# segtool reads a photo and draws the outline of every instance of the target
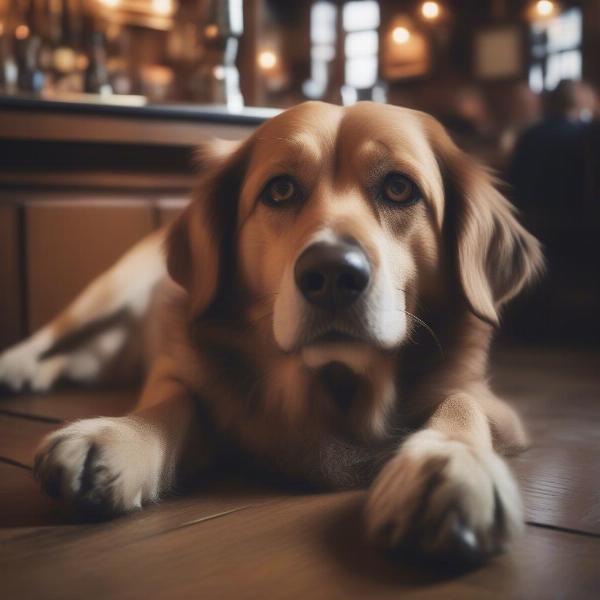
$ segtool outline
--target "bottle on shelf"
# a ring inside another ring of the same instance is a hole
[[[7,93],[12,93],[16,92],[17,88],[18,71],[14,51],[14,42],[12,34],[12,16],[9,12],[7,19],[2,23],[0,23],[0,91]]]
[[[57,92],[81,92],[83,88],[83,78],[81,73],[78,69],[77,60],[78,55],[75,45],[73,22],[73,17],[69,0],[57,0],[51,2],[52,13],[52,30],[53,44],[51,66],[54,78],[54,86]]]
[[[240,110],[244,104],[244,99],[240,90],[239,77],[239,72],[236,65],[239,39],[243,33],[243,7],[242,0],[212,0],[208,13],[209,17],[203,28],[200,41],[203,48],[203,55],[201,63],[190,78],[187,92],[190,98],[198,102],[223,104],[231,110]]]
[[[93,24],[86,18],[87,25],[84,29],[88,50],[88,63],[84,77],[84,92],[105,95],[109,95],[113,93],[113,89],[111,85],[108,70],[107,61],[106,38],[103,32],[94,29]]]
[[[39,22],[37,17],[35,0],[23,0],[17,4],[17,17],[14,24],[13,33],[13,46],[16,60],[17,76],[17,88],[22,91],[37,93],[41,91],[44,85],[44,74],[39,61],[41,42],[39,35]]]

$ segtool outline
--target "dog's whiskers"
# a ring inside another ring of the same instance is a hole
[[[434,340],[436,344],[438,350],[442,358],[444,357],[444,353],[443,348],[439,339],[432,328],[423,320],[417,316],[410,312],[404,309],[403,311],[408,317],[412,318],[415,322],[423,327],[431,336]]]

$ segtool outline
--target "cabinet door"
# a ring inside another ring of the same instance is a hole
[[[28,201],[25,208],[26,221],[27,286],[28,292],[28,321],[30,331],[36,330],[58,314],[85,286],[114,263],[127,249],[154,229],[156,218],[156,213],[151,201],[140,199],[114,198],[107,199],[83,197],[64,200],[47,197],[38,201]]]

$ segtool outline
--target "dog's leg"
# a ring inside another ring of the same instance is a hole
[[[494,450],[490,423],[480,403],[480,395],[490,393],[482,383],[469,389],[448,394],[422,430],[411,435],[384,468],[372,486],[366,508],[367,529],[371,537],[387,547],[404,547],[420,554],[465,562],[476,562],[500,550],[522,527],[522,510],[518,488],[507,466]]]
[[[114,328],[106,335],[104,330],[97,334],[97,343],[86,340],[86,350],[79,357],[76,349],[62,354],[50,364],[44,364],[45,357],[63,340],[74,337],[85,327],[107,320],[113,315],[122,312],[135,321],[140,319],[146,310],[153,288],[165,276],[165,265],[162,249],[164,231],[160,230],[141,241],[126,254],[109,270],[97,278],[55,319],[24,341],[0,354],[0,383],[15,391],[28,387],[37,391],[49,389],[56,380],[66,373],[71,378],[93,381],[95,375],[100,374],[102,365],[109,361],[123,345],[114,343],[120,332]],[[90,368],[90,355],[96,359],[94,368]]]
[[[482,407],[488,419],[491,430],[494,449],[501,454],[507,456],[515,455],[524,450],[529,446],[529,439],[526,431],[519,416],[513,408],[490,391],[486,394],[482,394],[480,398]]]
[[[193,399],[179,380],[170,377],[163,364],[158,363],[148,379],[137,410],[125,417],[85,419],[71,424],[47,436],[42,442],[37,452],[34,472],[42,487],[50,495],[65,500],[84,513],[107,517],[140,508],[143,504],[156,501],[173,487],[184,457],[192,455],[195,462],[208,459],[206,440],[195,430],[197,424]]]

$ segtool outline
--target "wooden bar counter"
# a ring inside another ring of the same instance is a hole
[[[276,110],[248,108],[236,114],[221,107],[165,106],[137,106],[46,100],[22,97],[0,96],[0,304],[0,349],[51,319],[82,287],[113,262],[136,241],[174,216],[185,203],[194,180],[193,149],[201,142],[210,138],[243,139]]]

